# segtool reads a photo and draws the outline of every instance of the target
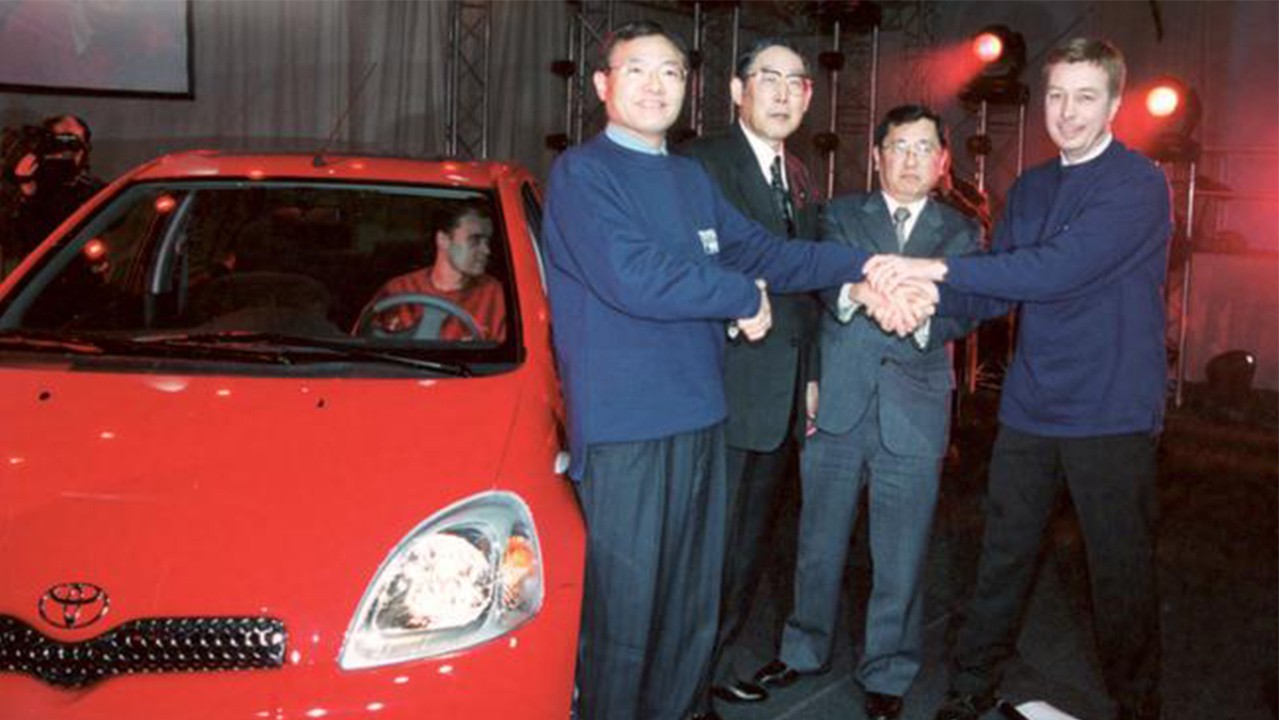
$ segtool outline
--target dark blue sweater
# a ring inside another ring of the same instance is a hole
[[[989,297],[976,299],[944,290],[939,313],[988,317],[1006,312],[1014,301],[1021,304],[1016,350],[1001,395],[1000,422],[1016,429],[1043,436],[1070,437],[1158,431],[1162,426],[1166,377],[1164,284],[1171,224],[1170,195],[1165,173],[1147,159],[1115,141],[1097,158],[1080,165],[1063,167],[1058,159],[1027,171],[1014,185],[994,238],[994,254],[948,259],[947,288]]]
[[[721,194],[697,161],[677,156],[649,155],[625,149],[602,134],[562,155],[551,169],[543,227],[555,347],[568,410],[572,476],[580,480],[588,444],[648,440],[708,427],[724,419],[723,362],[726,321],[755,315],[761,297],[753,281],[761,277],[777,292],[808,290],[859,280],[867,254],[844,245],[781,240],[740,214]]]

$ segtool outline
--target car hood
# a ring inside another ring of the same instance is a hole
[[[294,621],[293,633],[342,630],[371,578],[394,544],[428,516],[462,498],[494,487],[520,395],[519,373],[472,379],[281,379],[151,375],[0,369],[0,614],[14,614],[53,636],[63,632],[38,622],[37,599],[54,584],[91,582],[110,593],[110,618],[93,632],[136,617],[270,615]]]

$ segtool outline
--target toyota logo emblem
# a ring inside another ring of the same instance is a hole
[[[102,587],[89,583],[72,582],[55,585],[41,596],[38,606],[40,616],[51,625],[66,629],[76,629],[86,627],[95,623],[107,614],[110,602],[109,597]]]

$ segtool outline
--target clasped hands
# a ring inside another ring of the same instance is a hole
[[[878,255],[871,258],[862,269],[867,280],[850,285],[849,299],[863,307],[869,316],[887,332],[904,337],[916,331],[934,312],[939,295],[936,283],[944,279],[947,267],[943,261],[929,258],[912,258],[896,255]]]
[[[934,312],[939,296],[936,284],[945,278],[947,267],[943,261],[929,258],[913,258],[896,255],[875,255],[862,267],[867,280],[849,286],[849,299],[863,307],[869,316],[886,331],[904,337],[916,331]],[[771,309],[765,281],[755,280],[761,294],[761,303],[755,316],[737,319],[732,326],[750,341],[761,340],[771,327]]]

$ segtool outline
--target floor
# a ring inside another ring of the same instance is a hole
[[[1163,625],[1163,693],[1165,720],[1273,720],[1276,716],[1277,634],[1279,630],[1279,431],[1275,393],[1255,393],[1244,409],[1214,403],[1205,388],[1191,388],[1183,408],[1170,411],[1161,447],[1159,539],[1157,549]],[[1102,687],[1091,636],[1091,614],[1082,541],[1067,503],[1063,504],[1044,557],[1015,660],[1002,687],[1001,694],[1014,705],[1038,699],[1082,720],[1109,720],[1114,710]],[[994,425],[995,393],[982,391],[963,400],[946,469],[928,565],[925,668],[906,699],[903,719],[930,720],[945,690],[948,637],[973,577],[982,523],[980,506]],[[862,717],[860,692],[850,676],[856,651],[852,630],[838,647],[831,671],[774,692],[770,700],[756,705],[717,705],[724,720],[809,720]],[[793,554],[793,525],[780,527],[788,541],[778,542],[748,627],[748,646],[761,665],[773,656],[776,631],[789,598],[789,562]],[[846,628],[861,628],[869,566],[863,522],[853,540],[842,618]]]

